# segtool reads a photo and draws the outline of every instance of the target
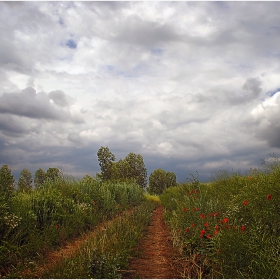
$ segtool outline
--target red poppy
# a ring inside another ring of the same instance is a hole
[[[209,239],[213,237],[209,234],[210,235],[208,235],[205,237]]]
[[[209,223],[207,222],[205,222],[204,225],[205,227],[209,227]]]
[[[188,210],[188,209],[184,207],[183,209],[182,207],[183,212],[187,212]]]
[[[206,218],[206,215],[202,214],[200,214],[200,218]]]
[[[220,228],[217,224],[215,227],[216,231],[217,230]]]
[[[215,217],[220,213],[218,212],[216,212],[212,215]]]
[[[55,228],[58,229],[59,227],[59,225],[55,225]]]
[[[243,203],[243,205],[247,205],[248,204],[248,200],[245,200]]]
[[[232,229],[235,230],[236,228],[236,226],[232,226]]]
[[[195,224],[194,223],[190,226],[195,227]]]
[[[214,232],[214,234],[218,234],[219,232],[219,230],[217,228]]]
[[[249,180],[252,180],[254,178],[251,176],[250,175]]]
[[[187,234],[189,232],[189,228],[186,228],[185,231]]]
[[[229,219],[228,218],[224,218],[223,222],[224,220],[224,223],[227,223]]]
[[[267,197],[268,200],[271,200],[272,196],[271,194],[268,194]]]
[[[246,230],[246,226],[244,225],[242,225],[240,229],[241,229],[242,233],[243,232]]]

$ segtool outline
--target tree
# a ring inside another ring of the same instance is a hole
[[[103,147],[103,146],[98,150],[97,154],[99,163],[101,170],[101,176],[102,180],[107,180],[112,179],[112,170],[113,164],[115,160],[115,155],[111,152],[110,151],[108,147]]]
[[[15,189],[15,180],[13,175],[12,174],[11,169],[9,169],[8,165],[3,165],[0,170],[0,194],[1,198],[8,199],[11,197]]]
[[[135,179],[137,184],[141,186],[144,190],[146,188],[147,184],[147,170],[145,166],[143,158],[140,154],[136,155],[135,153],[130,153],[125,157],[124,162],[125,162],[128,169],[127,173],[127,177]]]
[[[27,169],[23,169],[20,174],[20,177],[18,183],[18,191],[30,191],[32,188],[32,184],[33,180],[32,177],[32,173]]]
[[[50,181],[55,181],[56,179],[61,177],[61,175],[62,175],[60,170],[57,168],[49,168],[45,174],[46,174],[46,178],[52,180]]]
[[[167,172],[162,169],[156,169],[155,171],[150,174],[149,181],[149,192],[156,194],[161,194],[164,190],[165,189],[177,185],[176,179],[176,175],[172,172]]]
[[[46,178],[46,174],[42,168],[40,168],[35,172],[34,179],[34,183],[36,188],[37,188],[43,184],[46,180],[47,176]]]

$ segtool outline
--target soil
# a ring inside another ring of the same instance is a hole
[[[169,230],[164,221],[164,217],[163,216],[164,212],[163,208],[160,206],[155,209],[149,226],[145,238],[143,238],[137,248],[138,256],[131,260],[129,266],[129,270],[123,275],[122,279],[180,279],[184,278],[185,263],[182,258],[179,252],[172,244]]]

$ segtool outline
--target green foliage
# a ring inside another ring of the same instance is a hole
[[[27,169],[23,169],[20,174],[20,177],[18,183],[18,191],[27,191],[27,192],[31,190],[32,188],[32,184],[33,180],[32,177],[32,173]]]
[[[247,176],[236,173],[219,172],[215,174],[215,180],[207,184],[200,183],[194,175],[190,183],[186,183],[176,187],[165,190],[160,197],[163,205],[166,209],[166,218],[172,230],[173,241],[187,258],[191,259],[203,274],[190,275],[190,277],[215,278],[280,278],[280,260],[279,249],[280,207],[279,199],[280,195],[280,164],[275,161],[271,163],[265,163],[263,170],[252,170]]]
[[[9,199],[12,195],[15,189],[15,180],[12,174],[11,169],[7,166],[9,165],[3,165],[0,170],[0,202],[1,200],[5,201]]]
[[[34,179],[34,183],[36,188],[40,187],[46,180],[47,178],[45,173],[43,169],[41,168],[40,168],[35,172]]]
[[[103,146],[98,150],[97,154],[99,163],[101,170],[101,176],[102,180],[108,180],[112,179],[112,169],[113,163],[115,160],[115,155],[110,151],[108,147],[103,147]]]
[[[15,265],[25,259],[33,256],[65,243],[68,240],[83,233],[89,229],[94,228],[99,222],[107,220],[115,216],[119,213],[124,210],[140,204],[143,200],[143,190],[135,183],[116,183],[108,181],[101,182],[90,176],[86,176],[81,180],[67,179],[63,176],[55,177],[54,182],[50,179],[47,180],[37,188],[32,189],[28,192],[17,192],[10,199],[8,204],[5,202],[0,202],[0,248],[1,252],[10,252],[2,259],[0,259],[0,268],[9,265]]]
[[[131,183],[135,181],[138,185],[145,189],[147,185],[147,170],[145,166],[143,158],[140,154],[136,155],[135,153],[130,153],[122,160],[121,158],[118,162],[114,162],[116,157],[110,151],[108,147],[101,147],[97,152],[99,164],[101,168],[101,173],[100,178],[101,176],[102,181],[111,180],[122,182],[129,182]]]
[[[160,194],[166,189],[177,185],[176,179],[176,175],[172,172],[167,172],[159,168],[159,169],[154,170],[150,175],[149,180],[149,186],[148,191],[151,193],[156,194]]]

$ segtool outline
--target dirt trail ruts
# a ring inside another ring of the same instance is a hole
[[[155,209],[146,235],[140,242],[139,246],[135,249],[141,254],[131,260],[128,271],[123,275],[122,279],[182,279],[184,274],[184,263],[178,250],[172,246],[172,242],[170,236],[167,225],[165,224],[163,214],[163,209],[161,206]]]
[[[125,211],[116,216],[109,220],[97,225],[94,229],[71,241],[63,247],[56,251],[49,252],[44,258],[44,262],[42,262],[34,269],[27,269],[21,273],[21,278],[42,278],[43,274],[54,267],[57,263],[62,261],[66,258],[70,257],[84,244],[91,238],[93,238],[99,231],[104,229],[108,227],[112,223],[116,220],[121,218],[124,215],[133,211],[133,208]]]

